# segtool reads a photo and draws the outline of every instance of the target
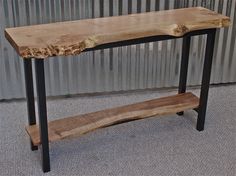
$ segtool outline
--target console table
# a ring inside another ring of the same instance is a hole
[[[60,140],[68,137],[81,135],[97,129],[113,125],[124,122],[146,118],[153,116],[175,113],[182,115],[185,110],[193,109],[198,113],[197,126],[197,130],[202,131],[204,127],[212,63],[216,29],[230,26],[230,18],[201,7],[189,8],[137,14],[100,18],[55,23],[12,28],[5,29],[5,35],[7,39],[17,52],[24,60],[25,79],[29,126],[25,128],[30,137],[31,145],[31,150],[38,150],[38,145],[42,145],[42,167],[44,172],[50,171],[49,147],[49,142]],[[147,101],[129,105],[71,117],[61,119],[48,122],[47,115],[45,87],[44,60],[49,57],[58,56],[76,55],[88,51],[116,47],[138,44],[163,40],[175,39],[178,38],[183,38],[181,67],[178,94],[171,96]],[[186,92],[186,85],[189,55],[191,36],[207,34],[207,39],[200,97],[199,98],[190,92]],[[32,69],[32,58],[35,62],[36,87],[38,100],[38,111],[39,125],[36,124],[35,106],[34,95]]]

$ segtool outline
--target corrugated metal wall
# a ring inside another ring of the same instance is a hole
[[[108,16],[119,15],[149,11],[154,11],[192,6],[203,6],[219,12],[231,17],[233,24],[231,28],[222,30],[217,33],[217,41],[213,66],[212,77],[212,83],[219,83],[236,82],[236,50],[235,46],[236,20],[236,0],[0,0],[0,99],[20,98],[24,96],[24,81],[22,60],[18,58],[15,52],[7,42],[4,37],[4,27],[10,27],[28,25],[53,22]],[[45,66],[47,95],[62,95],[83,93],[113,91],[176,86],[178,82],[181,48],[182,40],[178,40],[159,42],[92,52],[84,53],[79,56],[62,57],[47,59]],[[198,85],[200,81],[204,52],[205,36],[194,37],[191,48],[191,56],[189,70],[188,85]]]

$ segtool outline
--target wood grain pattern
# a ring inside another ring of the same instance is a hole
[[[50,142],[60,140],[68,137],[77,136],[87,133],[96,129],[105,127],[113,125],[119,123],[128,121],[141,119],[151,117],[157,115],[161,115],[175,113],[186,110],[191,109],[197,108],[199,104],[199,100],[196,96],[191,93],[185,93],[172,96],[156,99],[125,106],[99,111],[73,117],[70,117],[49,122],[48,126],[49,140]],[[32,126],[27,126],[26,129],[28,134],[29,134],[34,145],[40,145],[39,128],[37,124]]]
[[[47,24],[30,26],[5,29],[5,36],[22,58],[46,58],[52,56],[65,55],[75,55],[80,53],[87,48],[92,48],[98,45],[103,44],[120,41],[145,37],[161,35],[182,36],[188,32],[202,29],[226,27],[230,25],[230,21],[229,17],[224,16],[204,8],[200,7],[193,8],[189,8],[172,10],[128,15],[114,17],[110,17],[73,21]]]

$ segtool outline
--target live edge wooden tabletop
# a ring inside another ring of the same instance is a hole
[[[120,16],[91,19],[55,23],[5,29],[5,36],[21,57],[26,58],[39,58],[43,59],[51,56],[72,55],[78,54],[87,48],[92,48],[98,45],[138,38],[161,35],[182,36],[188,32],[203,29],[226,27],[230,25],[230,18],[201,7],[196,7],[194,8],[190,8],[170,10],[157,12],[152,12]]]

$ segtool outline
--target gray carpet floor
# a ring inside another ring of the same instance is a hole
[[[7,176],[43,175],[48,176],[79,175],[94,176],[92,175],[106,176],[118,175],[125,176],[152,176],[236,176],[236,86],[215,87],[210,89],[209,102],[205,127],[205,131],[199,133],[195,128],[197,114],[193,111],[187,111],[184,116],[171,115],[158,117],[126,123],[107,128],[97,130],[79,138],[67,139],[50,144],[51,172],[44,174],[41,169],[41,163],[40,150],[32,152],[30,150],[28,137],[24,129],[27,123],[26,106],[26,101],[21,101],[0,103],[0,176]],[[150,91],[148,92],[119,94],[113,95],[86,97],[79,97],[49,100],[48,103],[48,117],[50,120],[68,116],[75,115],[131,103],[172,94],[176,92],[164,92]],[[195,94],[199,94],[199,90],[192,90]]]

